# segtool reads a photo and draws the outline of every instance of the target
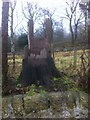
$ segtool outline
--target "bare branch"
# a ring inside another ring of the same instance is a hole
[[[12,2],[10,2],[10,7],[13,12],[16,6],[16,1],[15,0]]]
[[[22,29],[27,33],[28,33],[24,26],[22,24]]]
[[[70,16],[68,11],[66,7],[66,15],[70,20]]]
[[[64,17],[60,17],[63,19],[71,20],[67,17],[68,16]]]
[[[69,20],[69,24],[71,35],[71,39],[75,41],[77,38],[77,32],[78,26],[83,19],[82,14],[82,13],[79,14],[78,9],[78,5],[79,7],[80,0],[74,1],[76,0],[73,0],[73,1],[69,3],[69,2],[66,1],[67,7],[65,10],[66,12],[66,14],[64,18],[68,20]],[[78,13],[79,15],[77,15]],[[74,26],[74,27],[73,28],[73,26]]]
[[[25,18],[29,20],[29,19],[33,19],[34,23],[35,22],[38,20],[39,16],[39,11],[40,9],[37,4],[32,3],[30,2],[26,2],[26,7],[23,7],[23,3],[22,6],[22,12]]]
[[[20,25],[22,21],[22,20],[18,23],[17,24],[15,27],[13,31],[15,32],[15,31],[19,24]]]

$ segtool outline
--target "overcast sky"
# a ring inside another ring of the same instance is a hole
[[[65,12],[66,11],[64,11],[66,7],[65,0],[27,0],[28,1],[37,3],[40,7],[44,7],[45,9],[45,7],[50,9],[51,10],[52,10],[56,8],[57,10],[56,15],[55,13],[56,17],[54,17],[58,20],[61,18],[59,17],[63,17]],[[22,2],[24,6],[26,4],[26,0],[20,0],[16,0],[17,2],[16,8],[14,14],[14,28],[16,25],[18,20],[18,24],[19,23],[21,24],[19,25],[17,31],[22,25],[26,28],[24,29],[27,29],[27,20],[24,19],[24,21],[22,21],[22,16],[23,18],[21,5]],[[64,21],[64,26],[68,31],[68,26],[67,28],[68,24],[68,21]],[[1,0],[0,2],[0,15],[1,13]],[[17,14],[18,17],[16,17],[16,13],[18,13],[18,16]],[[1,20],[1,15],[0,18]]]
[[[64,11],[65,7],[66,3],[65,5],[65,0],[27,0],[28,1],[37,3],[40,7],[49,8],[50,10],[54,10],[56,7],[57,11],[55,15],[57,16],[55,18],[59,20],[60,20],[60,16],[63,16]],[[22,2],[24,6],[26,4],[26,0],[18,0],[17,1],[16,11],[18,12],[19,17],[18,21],[20,22],[22,18],[22,14],[20,13],[22,13],[21,2]],[[23,22],[23,26],[25,27],[26,30],[27,28],[27,20],[23,19],[25,20],[19,25],[18,29],[19,29],[20,25],[21,27]],[[14,17],[15,19],[15,16]]]
[[[40,7],[44,7],[45,8],[46,7],[50,9],[55,9],[56,7],[57,11],[57,17],[58,15],[58,14],[62,16],[64,7],[65,7],[65,0],[27,0],[28,1],[37,3]],[[17,1],[17,3],[14,15],[14,26],[16,22],[17,25],[16,18],[16,13],[18,13],[18,21],[20,22],[22,18],[22,13],[21,2],[22,2],[24,6],[26,4],[26,0],[15,0]],[[1,4],[2,4],[1,0],[0,1],[0,15],[1,13]],[[26,25],[25,21],[23,21],[23,25]],[[10,0],[12,1],[14,0]],[[0,18],[1,20],[1,16]]]

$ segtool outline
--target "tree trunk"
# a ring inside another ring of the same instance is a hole
[[[89,46],[88,46],[90,50],[90,0],[89,2],[88,13],[88,44]]]
[[[13,36],[14,36],[13,29],[13,13],[14,11],[12,7],[11,9],[11,50],[13,58],[13,71],[15,71],[15,44]]]
[[[8,39],[8,20],[9,6],[9,2],[3,2],[2,13],[2,71],[3,85],[7,86],[7,79],[8,65],[7,57],[7,53]]]
[[[22,69],[21,73],[19,77],[19,84],[20,82],[22,86],[28,86],[32,84],[42,85],[49,89],[52,88],[53,84],[53,82],[52,78],[55,77],[61,77],[61,73],[59,72],[55,66],[53,59],[50,57],[45,58],[47,59],[32,59],[24,58],[23,61],[22,65]]]
[[[13,71],[15,71],[15,52],[13,52]]]
[[[74,68],[78,67],[77,66],[77,47],[76,46],[77,34],[78,23],[76,24],[75,25],[75,34],[73,42],[74,48]]]
[[[76,68],[77,64],[77,49],[75,45],[74,46],[74,68]]]
[[[54,49],[54,44],[53,42],[52,49],[52,55],[54,60],[55,60]]]

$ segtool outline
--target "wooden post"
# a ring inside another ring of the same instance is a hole
[[[2,76],[4,84],[5,85],[7,85],[7,78],[8,66],[7,57],[7,53],[8,39],[8,20],[9,6],[9,2],[3,2],[2,13]]]
[[[33,19],[30,19],[28,23],[28,48],[31,49],[32,44],[31,46],[32,43],[33,38],[34,40],[34,26]]]

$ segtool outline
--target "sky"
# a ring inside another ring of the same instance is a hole
[[[55,15],[56,20],[60,20],[60,17],[63,17],[65,13],[66,3],[65,5],[65,0],[27,0],[28,1],[37,3],[40,7],[49,8],[51,10],[55,9],[56,7],[57,11]],[[22,13],[22,9],[21,4],[22,2],[24,6],[26,4],[26,0],[15,0],[17,1],[17,3],[14,13],[14,29],[16,26],[18,21],[19,26],[18,24],[18,26],[16,30],[15,28],[15,32],[19,32],[18,31],[22,26],[24,26],[24,27],[27,31],[27,20],[23,17]],[[63,24],[67,31],[68,31],[69,28],[67,27],[68,25],[68,21],[64,20],[63,22],[65,23]],[[2,13],[1,10],[2,10],[1,7],[2,9],[1,4],[2,4],[1,0],[0,1],[0,14]],[[1,15],[0,17],[0,24],[1,22]],[[1,27],[1,23],[0,25]]]
[[[54,10],[56,7],[57,11],[56,14],[57,12],[56,16],[56,19],[60,19],[60,16],[63,16],[63,11],[65,7],[65,1],[63,0],[56,0],[58,1],[54,0],[27,0],[28,1],[37,3],[40,7],[49,8],[50,10]],[[19,18],[21,18],[22,20],[22,14],[21,16],[22,10],[22,8],[20,8],[21,4],[22,1],[23,5],[24,5],[27,3],[25,2],[26,0],[17,0],[17,6],[16,11],[18,11],[19,13]],[[23,24],[23,26],[26,26],[23,28],[27,29],[27,20],[24,19]],[[19,11],[18,10],[19,8]],[[59,17],[58,18],[58,16],[59,16]],[[19,20],[20,20],[21,19],[19,19]],[[22,24],[22,23],[21,22],[21,24]]]
[[[55,9],[56,7],[57,11],[57,15],[56,16],[58,16],[58,14],[62,16],[64,7],[65,7],[65,1],[63,0],[56,0],[58,1],[54,0],[27,0],[28,1],[37,3],[40,7],[45,7],[43,8],[48,7],[50,9]],[[26,4],[26,0],[20,0],[16,0],[17,2],[16,8],[14,14],[15,12],[14,17],[14,28],[16,25],[18,20],[18,24],[19,23],[21,24],[18,26],[18,30],[22,25],[23,23],[23,27],[24,25],[26,29],[27,25],[27,20],[23,19],[25,20],[21,23],[20,22],[22,21],[22,15],[23,17],[22,12],[21,4],[22,2],[24,6]],[[1,13],[1,0],[0,2],[0,15]],[[17,13],[19,14],[17,15],[18,17],[17,19],[16,14]],[[57,17],[56,17],[56,19],[60,19]]]
[[[65,4],[64,5],[65,1],[65,0],[18,0],[20,1],[16,0],[19,2],[19,5],[21,1],[25,4],[26,2],[24,1],[28,1],[38,3],[39,5],[40,6],[52,8],[57,8],[61,6],[64,6]]]

